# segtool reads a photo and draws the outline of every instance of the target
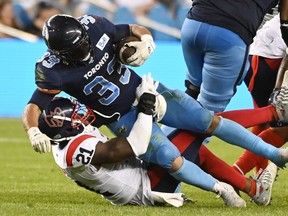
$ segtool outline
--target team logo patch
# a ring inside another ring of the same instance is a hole
[[[101,37],[96,45],[96,47],[100,49],[102,52],[103,50],[110,39],[108,36],[109,35],[103,34],[103,36]]]
[[[46,115],[45,120],[47,124],[48,124],[50,128],[61,127],[63,126],[64,120],[62,119],[57,119],[52,117],[57,114],[58,115],[64,117],[65,117],[65,113],[60,107],[56,107],[54,111],[50,111],[49,115],[47,112]]]

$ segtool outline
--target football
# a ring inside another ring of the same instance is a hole
[[[125,44],[132,41],[140,41],[140,39],[136,37],[132,36],[129,36],[124,38],[117,44],[116,50],[116,54],[118,58],[119,61],[123,64],[128,64],[126,60],[136,52],[136,48],[134,47],[129,47]]]

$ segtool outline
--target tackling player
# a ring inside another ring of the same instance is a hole
[[[55,97],[51,102],[48,108],[43,111],[39,119],[39,126],[40,130],[51,138],[53,155],[56,163],[68,177],[80,186],[100,194],[114,205],[123,205],[128,204],[149,206],[164,203],[168,203],[176,207],[183,205],[183,198],[181,193],[174,193],[178,183],[175,179],[171,182],[169,176],[165,178],[160,175],[159,169],[155,173],[155,165],[150,170],[151,179],[157,180],[157,187],[154,186],[155,190],[151,192],[150,180],[148,177],[145,164],[138,157],[144,154],[148,146],[152,130],[152,121],[155,105],[155,96],[145,92],[140,98],[137,108],[138,116],[128,137],[121,137],[113,138],[109,140],[99,132],[97,128],[87,124],[92,123],[95,119],[93,112],[88,108],[86,109],[74,100],[61,97]],[[244,200],[240,198],[231,186],[225,183],[216,181],[212,191],[221,196],[226,204],[231,207],[244,207],[246,204]],[[208,178],[215,179],[211,176],[206,174],[202,171],[205,176],[204,181]],[[172,184],[164,184],[168,182]]]

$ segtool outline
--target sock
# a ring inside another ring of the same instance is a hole
[[[257,160],[259,156],[247,150],[245,150],[234,164],[233,167],[243,174],[244,175],[254,168],[257,164]]]
[[[264,157],[271,160],[273,162],[278,166],[280,167],[284,167],[286,162],[280,157],[279,153],[279,149],[265,142],[260,138],[246,129],[240,125],[228,119],[222,118],[221,119],[217,127],[212,134],[229,143],[243,148],[248,150],[256,154]]]
[[[277,116],[275,109],[272,105],[271,105],[261,108],[250,109],[238,110],[229,111],[218,113],[216,114],[223,117],[234,121],[246,128],[248,128],[257,125],[273,121],[275,119],[275,115]],[[249,116],[248,118],[246,117]]]
[[[169,174],[179,181],[181,181],[191,185],[193,185],[207,191],[213,191],[214,186],[218,181],[213,177],[202,170],[195,164],[183,158],[183,163],[181,167],[176,171]]]
[[[244,151],[235,164],[239,167],[244,174],[245,174],[251,170],[255,167],[256,167],[256,174],[260,168],[265,169],[268,164],[268,160],[265,158],[255,154],[246,150],[247,151]],[[285,140],[280,136],[274,130],[270,128],[268,128],[258,135],[258,136],[266,142],[278,148],[284,145],[285,144]]]
[[[269,128],[267,129],[258,135],[261,138],[266,142],[269,143],[274,146],[279,148],[283,146],[286,142],[284,138],[282,137],[275,131],[271,128]],[[256,166],[256,174],[259,170],[260,169],[264,169],[266,168],[268,164],[268,160],[265,158],[261,157],[259,158],[258,158]]]
[[[256,194],[256,181],[250,178],[250,179],[247,180],[250,181],[250,189],[248,193],[249,196],[252,197]]]
[[[231,185],[235,188],[242,191],[245,189],[247,179],[243,175],[236,171],[229,165],[222,160],[217,157],[203,145],[202,145],[199,151],[200,163],[200,168],[206,172],[210,174],[215,178],[219,180],[227,183]]]
[[[261,124],[259,125],[253,126],[251,130],[252,133],[256,135],[260,134],[260,133],[270,127],[269,126],[268,124]]]

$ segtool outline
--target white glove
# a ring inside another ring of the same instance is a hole
[[[134,105],[137,105],[139,100],[139,99],[143,93],[147,92],[156,95],[158,94],[156,90],[158,86],[159,82],[158,81],[154,82],[153,77],[152,79],[151,73],[146,74],[148,75],[142,75],[142,81],[140,85],[136,88],[136,99],[134,99],[138,101],[134,101]]]
[[[38,127],[32,127],[27,131],[28,137],[29,135],[30,142],[32,146],[35,151],[41,153],[45,153],[50,152],[51,148],[51,145],[50,138],[46,135],[41,132]]]
[[[136,41],[127,43],[127,46],[132,46],[136,48],[136,52],[131,56],[127,59],[127,63],[132,66],[141,66],[152,53],[153,53],[156,46],[151,35],[147,34],[141,36],[141,41]]]
[[[166,112],[167,108],[167,104],[165,98],[160,94],[156,90],[159,84],[159,83],[157,80],[155,83],[152,77],[150,72],[146,76],[145,73],[142,77],[142,81],[140,85],[136,88],[136,98],[134,101],[133,105],[136,106],[137,106],[139,99],[143,93],[147,92],[156,95],[155,112],[156,121],[159,122],[164,116]]]

